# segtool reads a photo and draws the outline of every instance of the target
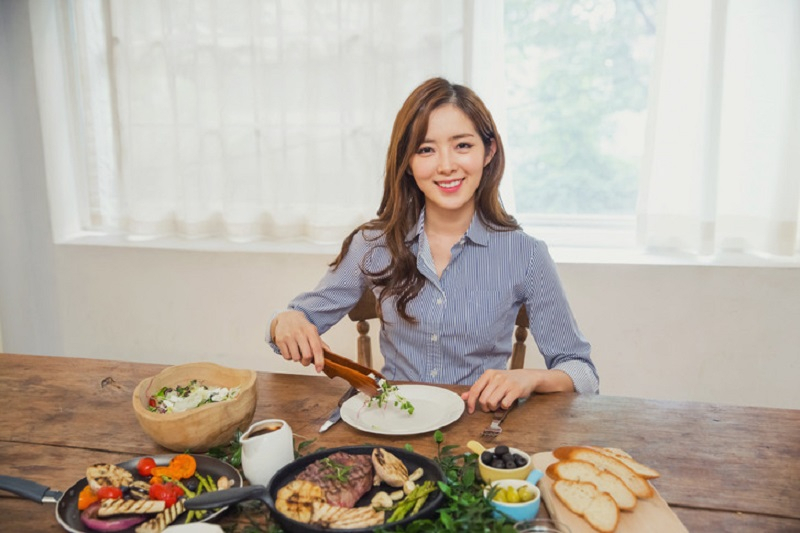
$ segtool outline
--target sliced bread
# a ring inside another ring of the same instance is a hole
[[[637,497],[625,484],[620,478],[610,472],[601,470],[587,461],[569,459],[552,463],[546,470],[546,474],[553,480],[565,480],[589,482],[596,486],[601,491],[607,493],[612,497],[620,510],[632,510],[637,504]]]
[[[622,449],[610,447],[592,447],[595,449],[616,458],[625,464],[640,476],[646,479],[654,479],[660,477],[660,473],[654,469],[641,463],[636,460],[629,454]]]
[[[646,479],[637,474],[629,467],[616,458],[601,452],[591,447],[573,446],[567,446],[554,449],[553,454],[557,459],[564,460],[570,459],[575,460],[582,460],[590,463],[599,469],[610,472],[622,480],[629,489],[639,498],[648,498],[652,497],[654,493],[653,488]]]
[[[602,533],[611,533],[616,529],[619,519],[619,509],[610,495],[597,489],[592,483],[567,480],[556,480],[553,484],[553,491],[562,503],[571,511],[583,517],[593,528]]]

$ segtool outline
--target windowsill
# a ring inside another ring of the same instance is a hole
[[[633,245],[616,245],[609,242],[596,246],[577,245],[543,237],[556,263],[567,264],[581,264],[675,266],[757,267],[800,268],[800,255],[785,257],[733,252],[711,256],[701,256],[685,253],[648,251]],[[203,238],[193,239],[174,237],[166,237],[150,239],[134,239],[123,236],[87,232],[56,243],[62,245],[70,245],[203,252],[290,254],[300,254],[334,256],[340,252],[341,243],[318,243],[300,240],[264,240],[244,242],[236,242],[222,238]]]

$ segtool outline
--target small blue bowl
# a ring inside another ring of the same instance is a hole
[[[536,495],[533,499],[526,502],[515,503],[511,503],[489,500],[494,509],[494,514],[497,519],[505,517],[514,521],[519,521],[528,520],[536,517],[539,511],[541,499],[541,494],[536,484],[543,477],[543,472],[534,468],[525,480],[511,479],[498,480],[491,483],[491,485],[487,486],[484,493],[487,498],[491,490],[495,487],[505,488],[511,486],[518,489],[526,485]]]

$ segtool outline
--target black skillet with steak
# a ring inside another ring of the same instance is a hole
[[[376,529],[389,530],[406,525],[415,520],[432,518],[445,497],[438,489],[430,493],[421,509],[395,522],[385,523],[393,512],[376,503],[391,494],[396,498],[404,493],[403,483],[399,481],[419,476],[411,485],[428,483],[434,486],[440,481],[446,482],[444,474],[434,461],[418,454],[399,448],[366,446],[350,446],[320,451],[301,458],[278,471],[269,484],[267,501],[277,522],[288,532],[320,532],[334,530],[355,533],[370,532]]]

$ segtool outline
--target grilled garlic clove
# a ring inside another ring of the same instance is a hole
[[[384,509],[392,507],[394,505],[394,501],[389,494],[384,491],[380,491],[374,495],[371,501],[371,506],[376,509]]]

